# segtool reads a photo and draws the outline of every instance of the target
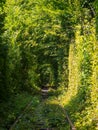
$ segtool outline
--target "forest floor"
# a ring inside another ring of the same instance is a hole
[[[56,96],[54,92],[42,92],[42,94],[37,96],[33,96],[32,98],[29,98],[28,104],[24,110],[23,108],[23,110],[19,115],[18,113],[18,118],[15,119],[13,123],[12,123],[8,129],[0,129],[3,130],[69,130],[68,123],[67,124],[65,113],[64,114],[63,109],[60,104],[60,103],[57,98],[57,94]]]

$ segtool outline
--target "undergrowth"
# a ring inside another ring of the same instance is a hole
[[[22,92],[24,93],[20,93],[13,96],[15,97],[13,97],[5,103],[5,102],[0,103],[0,107],[1,105],[2,107],[0,110],[1,115],[0,113],[1,117],[0,115],[0,129],[5,129],[5,130],[9,128],[11,124],[12,125],[13,124],[17,116],[18,117],[20,114],[24,109],[28,102],[29,103],[31,101],[32,97],[33,96],[29,94],[26,92]]]

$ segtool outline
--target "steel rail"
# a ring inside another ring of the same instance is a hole
[[[70,126],[70,130],[76,130],[76,129],[71,120],[69,117],[68,113],[65,111],[66,117],[68,121]]]
[[[22,112],[16,119],[14,123],[13,123],[9,129],[9,130],[13,130],[13,129],[18,122],[22,117],[28,108],[31,106],[32,102],[31,100],[26,106]]]

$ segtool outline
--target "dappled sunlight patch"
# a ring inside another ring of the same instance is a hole
[[[80,32],[82,27],[83,26],[79,25],[76,27],[75,40],[70,46],[69,57],[69,86],[68,90],[65,95],[60,97],[60,99],[62,103],[69,112],[73,121],[74,121],[77,128],[77,129],[81,130],[85,130],[90,129],[88,130],[97,129],[97,122],[93,119],[97,117],[95,116],[98,115],[98,110],[96,107],[98,106],[97,85],[98,87],[97,76],[96,76],[98,72],[97,68],[98,66],[98,61],[96,60],[98,55],[98,46],[96,43],[96,39],[94,22],[96,21],[92,20],[92,23],[87,22],[86,24],[85,29],[82,35],[81,34]]]

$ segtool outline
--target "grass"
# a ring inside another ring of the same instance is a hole
[[[28,93],[25,92],[18,94],[12,98],[9,102],[1,104],[3,106],[2,109],[2,117],[0,117],[0,130],[7,130],[14,122],[17,117],[22,113],[24,109],[30,101],[32,101],[31,105],[26,112],[24,112],[23,116],[19,120],[15,126],[14,125],[13,130],[39,130],[39,128],[52,128],[55,130],[69,130],[69,128],[68,124],[66,120],[66,117],[63,111],[63,108],[58,100],[58,95],[61,94],[57,92],[59,91],[55,91],[51,90],[53,91],[49,91],[49,97],[45,98],[47,99],[42,99],[42,97],[38,94],[34,96],[33,94],[33,96]],[[42,123],[42,125],[40,126],[38,125]]]
[[[20,93],[12,97],[9,101],[1,103],[0,106],[2,106],[1,110],[0,108],[0,114],[1,112],[0,116],[1,114],[0,119],[0,130],[5,130],[9,128],[11,124],[15,121],[16,117],[19,116],[19,115],[23,110],[27,104],[28,103],[31,101],[32,97],[33,96],[29,94],[26,92],[22,92],[24,93]]]
[[[44,100],[40,100],[40,96],[39,99],[37,96],[35,99],[35,104],[33,100],[32,104],[28,110],[19,121],[16,126],[15,126],[13,130],[20,130],[18,129],[25,130],[38,130],[42,128],[42,129],[47,128],[53,128],[55,130],[69,130],[68,123],[67,123],[65,118],[67,117],[65,115],[62,108],[57,100],[58,99],[54,96],[49,96],[48,98]]]

